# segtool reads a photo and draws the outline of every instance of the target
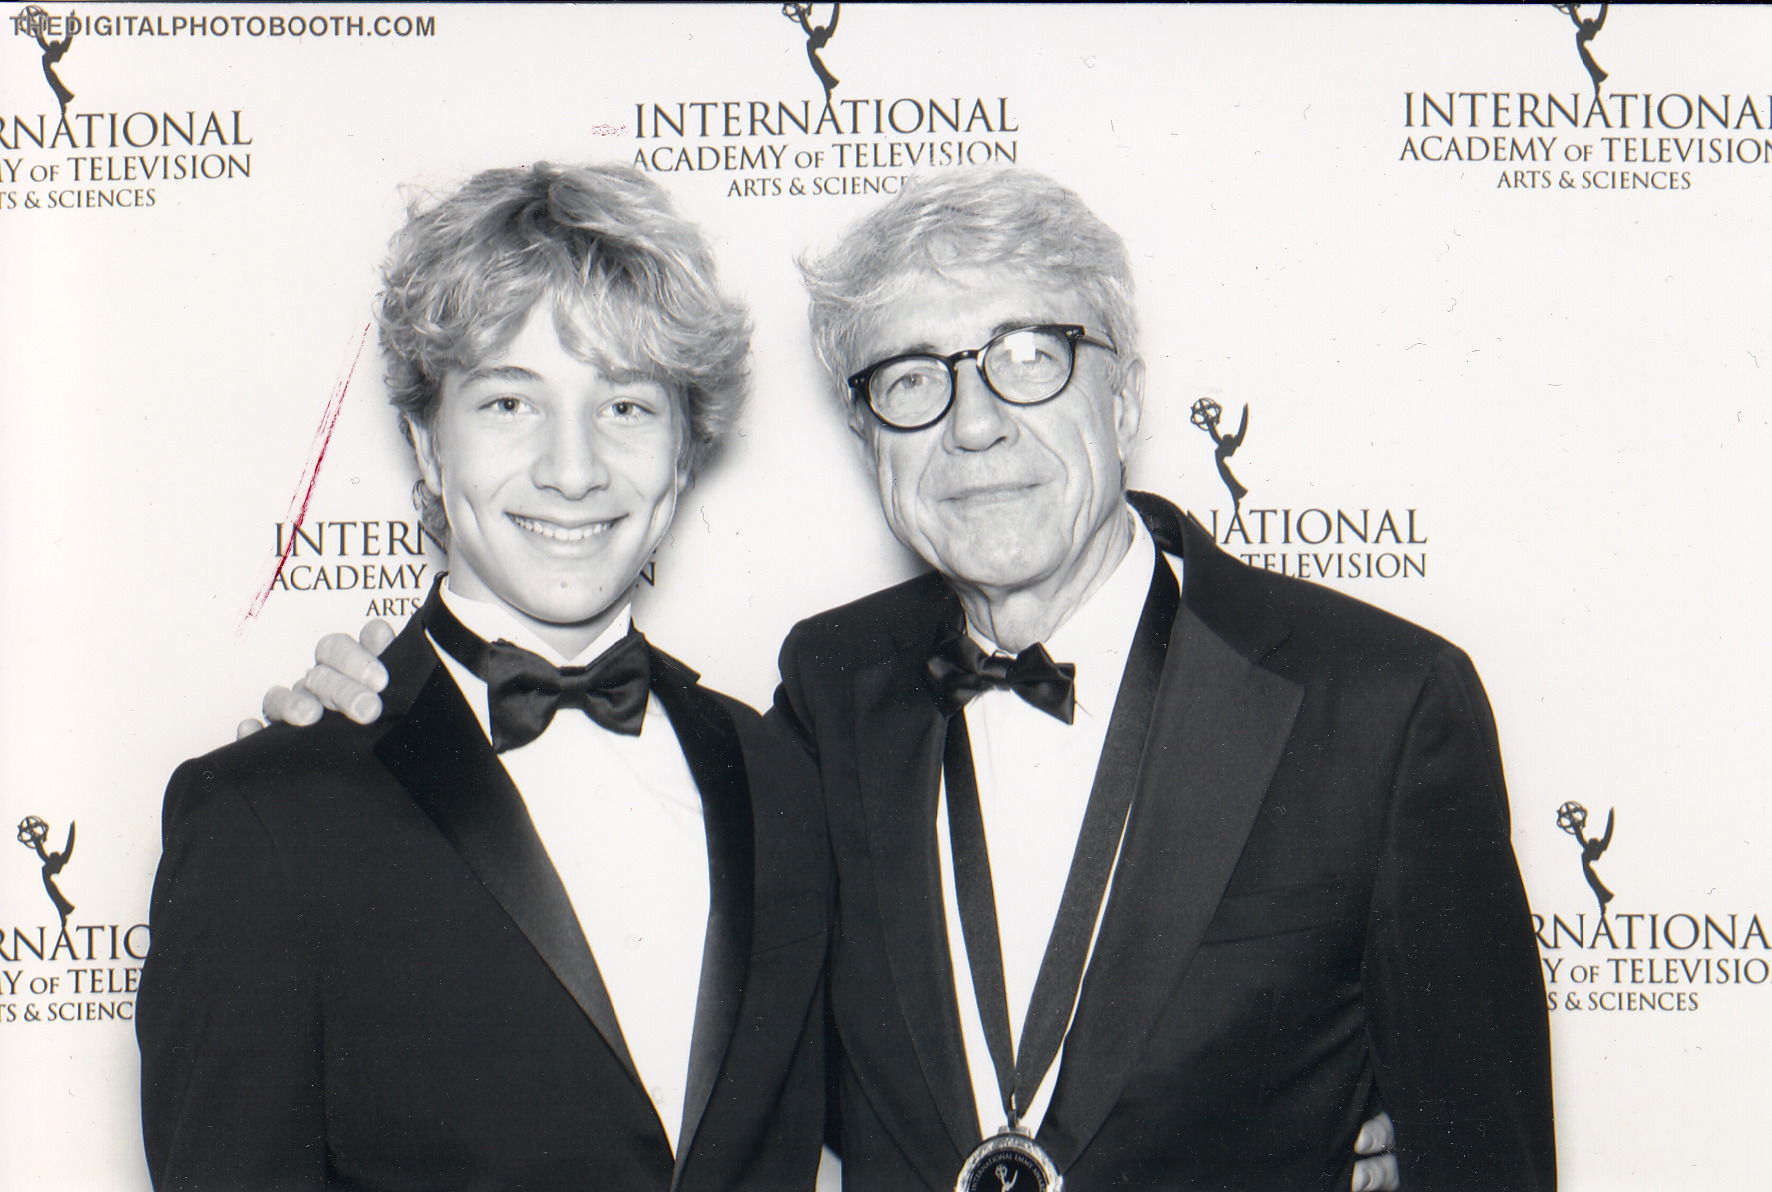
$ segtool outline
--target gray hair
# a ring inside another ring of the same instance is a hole
[[[912,180],[887,204],[852,224],[829,252],[820,257],[802,256],[798,263],[810,297],[809,317],[815,353],[840,394],[848,396],[846,379],[870,361],[859,358],[870,331],[886,306],[920,274],[948,275],[950,271],[979,267],[1019,270],[1053,286],[1078,290],[1088,302],[1117,350],[1121,369],[1137,358],[1137,332],[1131,264],[1122,238],[1094,214],[1073,191],[1032,170],[955,170]]]

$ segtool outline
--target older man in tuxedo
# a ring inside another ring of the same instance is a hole
[[[1124,486],[1145,395],[1123,242],[1067,189],[1028,171],[958,173],[916,183],[806,267],[815,345],[866,448],[888,525],[934,572],[801,623],[784,644],[775,714],[794,729],[821,768],[840,895],[830,979],[845,1165],[855,1189],[1044,1187],[1061,1173],[1066,1188],[1346,1189],[1360,1121],[1382,1105],[1394,1119],[1402,1183],[1408,1189],[1547,1189],[1555,1182],[1547,1018],[1490,709],[1470,660],[1432,633],[1341,594],[1239,564],[1171,503]]]

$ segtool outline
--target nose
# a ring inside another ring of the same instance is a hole
[[[986,385],[976,358],[958,362],[955,369],[955,390],[953,406],[946,424],[946,437],[952,449],[963,451],[985,451],[1000,443],[1012,441],[1019,430],[1009,404],[998,398]]]
[[[610,476],[594,430],[588,418],[562,417],[551,421],[545,430],[547,441],[532,470],[532,479],[538,488],[554,491],[569,500],[577,500],[608,485]]]

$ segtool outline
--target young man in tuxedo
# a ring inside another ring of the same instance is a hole
[[[648,179],[628,169],[534,167],[483,172],[452,196],[413,214],[394,242],[377,313],[392,399],[416,454],[426,521],[448,545],[449,572],[386,654],[385,716],[368,728],[334,715],[306,732],[277,727],[181,766],[170,783],[138,1014],[144,1130],[151,1175],[162,1190],[462,1187],[654,1190],[811,1187],[822,1141],[825,929],[830,881],[812,769],[746,706],[699,687],[694,672],[650,645],[631,624],[629,602],[687,484],[734,416],[743,396],[749,318],[719,294],[707,245]]]

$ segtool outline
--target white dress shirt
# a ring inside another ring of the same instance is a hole
[[[708,860],[701,798],[665,709],[652,696],[638,738],[610,732],[576,709],[562,709],[536,740],[499,755],[570,898],[611,1000],[626,1043],[673,1149],[678,1147],[709,908]],[[563,658],[499,605],[465,598],[451,591],[446,580],[441,598],[463,624],[488,642],[503,638],[560,666],[587,664],[621,639],[631,624],[626,610],[576,659]],[[486,683],[439,647],[437,652],[491,740]]]
[[[1014,692],[994,689],[972,699],[965,711],[989,852],[1012,1040],[1017,1047],[1032,991],[1058,911],[1121,679],[1155,566],[1155,545],[1141,519],[1127,508],[1135,533],[1130,549],[1105,584],[1043,643],[1054,660],[1076,664],[1076,716],[1070,725],[1030,705]],[[937,834],[945,915],[963,1038],[981,1129],[986,1138],[1005,1124],[1002,1099],[974,991],[955,890],[944,780],[937,813]],[[1064,1053],[1060,1048],[1022,1120],[1027,1129],[1037,1133],[1051,1100]],[[976,626],[968,631],[988,653],[998,649]],[[1169,559],[1180,580],[1180,559]]]

